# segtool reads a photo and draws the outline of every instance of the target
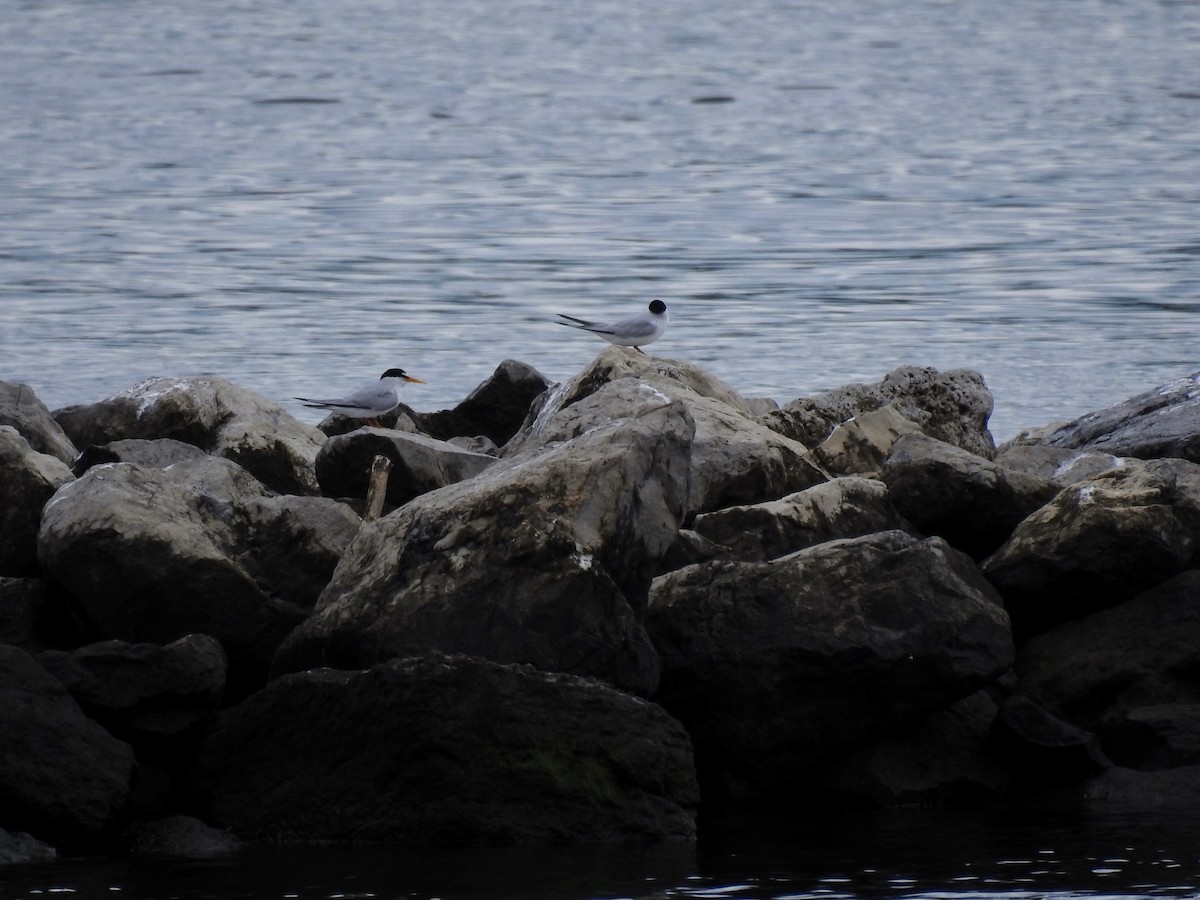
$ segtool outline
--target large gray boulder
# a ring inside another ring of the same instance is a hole
[[[1135,707],[1106,718],[1098,727],[1097,732],[1110,758],[1118,765],[1145,771],[1151,771],[1187,766],[1200,766],[1200,703],[1165,703]]]
[[[1051,627],[1122,602],[1180,572],[1191,563],[1200,540],[1200,466],[1179,460],[1142,461],[1128,458],[1123,465],[1067,487],[1018,526],[1008,541],[983,563],[983,571],[1003,595],[1019,640],[1044,631]]]
[[[221,706],[226,685],[227,661],[219,642],[206,635],[190,635],[165,645],[111,641],[90,644],[71,651],[49,650],[36,657],[39,664],[58,679],[87,713],[123,739],[137,745],[140,738],[173,738],[184,734]]]
[[[369,427],[330,437],[321,448],[316,460],[316,473],[323,494],[328,497],[347,498],[366,498],[374,458],[381,455],[392,463],[386,488],[386,502],[392,506],[400,506],[423,493],[473,477],[495,462],[492,456],[463,449],[455,445],[424,435]]]
[[[0,381],[0,425],[12,426],[28,443],[34,450],[54,457],[68,466],[72,465],[78,451],[46,406],[42,402],[31,387],[25,384]]]
[[[995,551],[1027,516],[1044,505],[1058,493],[1060,487],[1052,481],[1004,468],[988,459],[919,433],[908,433],[897,439],[879,476],[886,485],[892,502],[901,515],[923,532],[944,537],[954,546],[979,560]]]
[[[996,594],[968,558],[938,538],[921,540],[903,532],[891,531],[859,538],[830,541],[766,563],[713,562],[694,565],[655,579],[646,624],[660,655],[663,673],[657,701],[685,724],[695,743],[703,781],[718,795],[771,802],[806,789],[806,773],[821,760],[871,739],[895,732],[970,695],[999,677],[1012,664],[1013,648],[1007,617]]]
[[[319,489],[315,475],[315,459],[325,435],[293,418],[279,404],[218,377],[150,378],[96,404],[69,407],[55,412],[56,419],[78,448],[130,439],[173,439],[196,446],[208,453],[235,461],[270,488],[281,493],[317,495]]]
[[[112,833],[128,801],[135,766],[133,751],[85,715],[61,683],[39,666],[29,654],[15,647],[0,645],[0,828],[30,834],[53,845],[68,848],[89,847]]]
[[[11,426],[0,425],[0,576],[25,577],[38,574],[37,537],[43,507],[59,487],[73,480],[71,470],[60,459],[37,451]]]
[[[1019,436],[1014,442],[1059,448],[1086,449],[1114,455],[1149,459],[1169,457],[1200,463],[1200,372],[1165,384],[1109,407],[1082,416],[1070,422],[1029,432]]]
[[[275,662],[276,673],[322,666],[361,668],[387,659],[436,651],[478,655],[500,662],[532,663],[542,669],[595,676],[646,695],[657,685],[657,660],[637,616],[658,561],[674,538],[686,508],[693,423],[682,403],[667,403],[589,431],[544,452],[532,451],[498,463],[473,479],[420,496],[392,514],[365,526],[345,555],[311,618],[288,637]]]
[[[1127,602],[1062,625],[1023,643],[1017,656],[1018,692],[1062,719],[1087,730],[1141,707],[1175,704],[1200,704],[1200,686],[1194,677],[1197,649],[1200,645],[1200,571],[1189,570]]]
[[[859,536],[890,530],[912,530],[889,500],[887,486],[880,481],[852,476],[832,480],[776,500],[754,505],[733,506],[697,516],[692,527],[695,533],[730,552],[711,555],[747,561],[766,561],[825,541]]]
[[[279,840],[410,840],[475,839],[506,841],[597,840],[694,837],[698,795],[689,739],[682,727],[656,705],[620,692],[596,680],[542,672],[530,666],[502,665],[475,658],[435,656],[394,660],[363,671],[314,670],[281,678],[223,715],[201,747],[191,783],[206,808],[206,818],[244,838]]]
[[[765,415],[762,420],[772,428],[813,448],[825,441],[839,425],[864,413],[890,406],[904,418],[914,423],[926,434],[985,458],[992,458],[996,446],[987,426],[995,402],[980,373],[964,369],[940,372],[932,368],[905,366],[888,373],[880,382],[873,384],[856,383],[787,403],[779,412]]]
[[[104,445],[92,444],[85,448],[79,455],[73,467],[74,475],[80,476],[93,466],[119,462],[132,463],[155,468],[165,468],[178,462],[200,458],[208,454],[195,445],[172,439],[130,439],[114,441]]]
[[[685,405],[697,428],[691,451],[688,509],[690,513],[709,511],[733,504],[754,503],[777,498],[827,480],[827,475],[815,465],[806,447],[756,422],[745,401],[731,388],[703,370],[683,362],[635,354],[613,346],[601,352],[583,372],[551,391],[527,426],[504,447],[504,456],[565,441],[612,422],[631,418],[671,401]]]
[[[46,507],[39,537],[39,554],[44,571],[66,589],[100,638],[164,644],[193,633],[210,634],[221,642],[233,667],[243,674],[263,673],[284,636],[307,614],[359,526],[359,518],[343,504],[323,498],[273,495],[243,469],[229,460],[206,457],[161,469],[122,464],[94,467],[78,480],[63,486]]]

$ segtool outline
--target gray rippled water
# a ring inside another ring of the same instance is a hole
[[[553,310],[598,316],[664,298],[674,321],[654,352],[703,364],[747,394],[786,400],[910,364],[980,369],[996,396],[995,435],[1083,413],[1199,368],[1192,345],[1200,288],[1200,66],[1200,8],[1195,3],[1025,0],[1002,3],[675,0],[658,4],[571,0],[295,0],[287,3],[10,0],[0,22],[0,215],[0,379],[29,382],[51,407],[99,399],[151,375],[218,374],[277,400],[314,422],[290,397],[342,390],[397,364],[430,382],[407,396],[420,409],[455,404],[507,356],[531,363],[555,380],[571,376],[601,347],[552,323]]]

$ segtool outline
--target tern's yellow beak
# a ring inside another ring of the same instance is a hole
[[[405,381],[413,383],[423,383],[421,384],[427,383],[423,381],[423,380],[409,376],[405,376]]]

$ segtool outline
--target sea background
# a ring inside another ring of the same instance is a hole
[[[660,297],[673,315],[668,333],[650,352],[703,365],[745,394],[785,401],[913,365],[980,370],[997,400],[991,427],[996,438],[1085,413],[1200,370],[1195,335],[1200,307],[1200,4],[1178,0],[855,0],[665,0],[213,0],[166,4],[132,0],[0,0],[0,380],[28,383],[51,408],[99,400],[149,377],[216,374],[277,401],[309,423],[322,417],[291,398],[342,393],[398,364],[428,383],[407,389],[410,405],[427,411],[457,404],[506,357],[530,363],[554,381],[570,378],[603,347],[597,339],[556,326],[553,312],[600,318],[633,312]],[[946,837],[964,832],[885,813],[883,830],[851,828],[835,851],[799,810],[790,825],[758,826],[671,851],[670,864],[599,850],[608,887],[542,889],[539,878],[576,856],[492,852],[474,869],[492,881],[466,888],[462,863],[417,852],[415,868],[329,849],[307,889],[260,885],[279,862],[250,857],[164,872],[175,893],[217,871],[228,883],[204,896],[427,896],[452,896],[1158,896],[1199,896],[1197,825],[1167,816],[1148,845],[1146,820],[1088,822],[1044,836],[1033,826],[980,833],[1026,835],[1011,852],[988,837],[968,851]],[[871,859],[912,830],[942,881],[907,883]],[[162,870],[62,867],[24,881],[21,891],[48,893],[61,873],[141,897],[131,885]],[[594,869],[569,863],[572,878]]]
[[[602,348],[596,339],[556,326],[553,311],[600,318],[642,309],[654,297],[669,304],[673,324],[652,352],[705,366],[746,395],[788,400],[913,365],[980,370],[995,396],[994,436],[1073,417],[1200,370],[1195,334],[1200,296],[1200,5],[1168,0],[1011,0],[1007,2],[784,0],[633,2],[626,0],[229,0],[160,4],[127,0],[2,0],[0,42],[0,380],[27,382],[50,407],[97,401],[150,376],[219,374],[317,422],[292,396],[339,395],[397,364],[429,383],[406,394],[418,410],[452,407],[508,357],[528,362],[556,382],[572,376]]]

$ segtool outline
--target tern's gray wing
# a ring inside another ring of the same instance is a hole
[[[377,382],[359,389],[343,400],[338,404],[348,407],[363,409],[388,409],[397,404],[397,394],[394,386]]]
[[[657,326],[656,321],[643,315],[629,317],[606,325],[596,325],[589,329],[599,333],[607,334],[626,339],[649,337],[655,334]]]

